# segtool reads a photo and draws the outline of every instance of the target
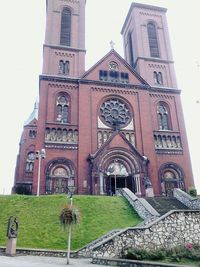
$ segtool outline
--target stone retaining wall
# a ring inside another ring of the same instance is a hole
[[[200,211],[184,210],[186,211],[171,211],[156,220],[148,225],[144,227],[138,227],[128,228],[113,236],[112,238],[108,239],[97,246],[93,248],[93,257],[106,257],[111,258],[116,257],[120,257],[123,249],[130,247],[142,247],[148,250],[148,249],[171,248],[179,245],[183,245],[187,243],[196,243],[200,244]]]
[[[144,261],[126,260],[103,258],[93,258],[92,261],[93,264],[96,264],[110,266],[115,266],[132,267],[190,267],[192,266],[184,265],[179,265],[163,263],[150,262]]]
[[[86,257],[90,258],[92,254],[93,247],[97,245],[102,243],[104,241],[111,237],[117,233],[118,233],[123,230],[121,229],[115,229],[109,232],[97,239],[91,242],[85,246],[79,249],[76,253],[77,257]]]
[[[176,199],[177,199],[190,209],[196,209],[194,210],[200,209],[200,200],[199,198],[195,198],[191,196],[185,192],[179,189],[174,189],[174,190],[173,194]]]

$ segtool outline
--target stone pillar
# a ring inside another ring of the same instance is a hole
[[[135,184],[136,186],[136,190],[135,194],[141,196],[141,192],[140,179],[140,175],[138,174],[136,175],[134,175]]]
[[[145,189],[146,195],[146,197],[154,197],[154,192],[152,186],[151,188],[147,188]]]
[[[103,174],[101,171],[99,175],[100,181],[100,195],[103,195],[104,194],[103,185]]]
[[[145,193],[146,197],[154,197],[154,191],[149,177],[148,176],[144,176],[143,178],[143,182],[145,187]]]

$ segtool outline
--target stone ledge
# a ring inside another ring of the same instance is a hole
[[[92,260],[92,264],[96,264],[110,266],[115,266],[132,267],[192,267],[188,265],[179,265],[164,263],[155,262],[143,261],[127,260],[123,259],[119,259],[101,258],[93,258]]]
[[[16,254],[17,256],[24,255],[44,256],[53,257],[66,257],[66,254],[67,252],[63,250],[57,250],[39,249],[21,248],[17,248],[16,250]],[[5,252],[6,248],[4,247],[0,247],[0,255],[5,255]],[[77,257],[77,253],[75,252],[71,252],[70,255],[71,258],[75,258]]]

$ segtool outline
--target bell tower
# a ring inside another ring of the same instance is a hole
[[[71,77],[75,78],[79,77],[84,73],[85,69],[85,4],[86,0],[46,0],[46,9],[47,15],[45,41],[44,47],[43,70],[43,75],[54,75]]]
[[[170,88],[177,88],[177,84],[175,74],[174,65],[169,37],[166,15],[167,9],[160,7],[136,3],[132,3],[121,32],[123,37],[125,57],[126,61],[153,87]]]

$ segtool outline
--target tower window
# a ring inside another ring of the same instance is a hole
[[[29,137],[32,138],[36,138],[36,136],[37,132],[34,130],[30,130],[29,133]]]
[[[160,57],[159,52],[157,36],[156,28],[154,23],[148,23],[147,27],[149,43],[150,53],[151,57]]]
[[[68,8],[64,8],[66,9],[63,9],[61,17],[61,28],[60,43],[61,45],[70,46],[71,44],[71,12]]]
[[[154,79],[155,83],[156,84],[163,85],[163,79],[162,74],[163,73],[154,71],[153,74]]]
[[[133,68],[134,66],[134,61],[133,50],[132,37],[130,32],[128,35],[128,44],[129,56],[130,64]]]
[[[112,71],[100,70],[99,73],[99,79],[103,81],[117,82],[128,83],[129,83],[129,77],[128,73],[121,72],[115,71],[112,70]]]
[[[59,63],[59,68],[58,72],[59,74],[63,74],[68,75],[69,73],[69,61],[65,61],[65,62],[62,60],[60,60]]]

